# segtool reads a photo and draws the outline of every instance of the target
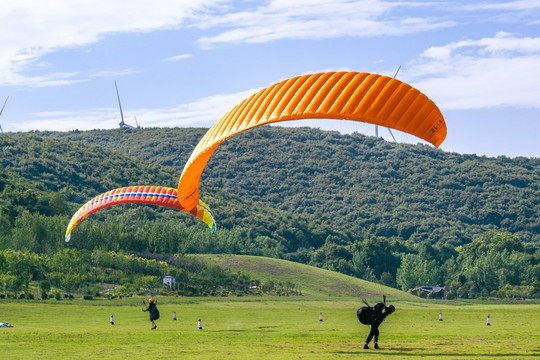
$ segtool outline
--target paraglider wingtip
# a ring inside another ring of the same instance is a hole
[[[207,223],[211,230],[211,233],[215,233],[216,229],[216,223],[215,218],[212,212],[208,206],[201,200],[199,198],[199,202],[197,206],[198,210],[199,208],[203,209],[207,216],[199,217],[202,220]]]
[[[65,241],[66,243],[70,241],[70,234],[69,234],[65,237]]]

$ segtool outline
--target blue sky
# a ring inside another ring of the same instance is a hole
[[[418,88],[439,106],[447,122],[448,136],[441,149],[454,152],[491,156],[540,156],[540,0],[484,1],[276,0],[272,1],[228,0],[181,1],[177,0],[49,0],[45,2],[30,0],[8,0],[2,4],[0,20],[0,102],[10,97],[0,118],[0,124],[5,132],[37,130],[107,129],[117,127],[120,120],[114,84],[117,80],[126,122],[144,127],[209,127],[232,107],[255,91],[290,77],[324,71],[359,71],[393,76],[401,65],[397,78]],[[294,124],[375,135],[374,128],[366,124],[318,120]],[[406,134],[393,132],[398,142],[417,143],[421,141]],[[391,141],[389,131],[379,128],[379,134]]]

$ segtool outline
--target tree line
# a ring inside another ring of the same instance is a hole
[[[68,249],[92,252],[96,250],[182,256],[191,253],[221,253],[259,255],[290,260],[325,268],[407,290],[420,285],[445,285],[451,297],[502,296],[538,296],[539,232],[539,159],[488,158],[448,153],[422,145],[395,144],[357,134],[345,135],[313,129],[287,129],[266,127],[241,134],[220,146],[207,166],[201,184],[202,197],[217,216],[218,232],[212,235],[197,219],[172,210],[136,205],[122,205],[94,214],[75,229],[70,243],[64,244],[63,235],[70,217],[79,206],[97,194],[121,186],[151,184],[175,187],[181,167],[205,129],[122,129],[84,132],[16,134],[0,138],[0,250],[12,250],[50,256]],[[508,240],[521,246],[498,246],[499,242],[507,244]],[[475,246],[483,250],[470,250]]]
[[[337,271],[407,291],[420,286],[444,286],[448,298],[510,297],[529,298],[540,296],[540,252],[537,247],[523,242],[517,237],[509,233],[501,233],[487,232],[466,245],[457,247],[443,244],[432,246],[428,243],[410,244],[395,239],[391,240],[383,237],[375,237],[348,245],[341,244],[330,238],[325,245],[311,254],[309,264]]]
[[[276,294],[285,295],[298,295],[293,284],[286,288],[279,284],[270,283],[264,284],[244,273],[230,271],[213,264],[207,264],[188,257],[150,254],[133,255],[122,251],[118,252],[96,249],[92,251],[66,248],[51,254],[38,254],[28,251],[0,250],[0,280],[6,292],[0,294],[0,298],[39,299],[47,299],[54,296],[57,300],[80,296],[89,299],[100,296],[109,298],[130,297],[135,295],[194,296],[262,295]],[[164,276],[174,276],[175,285],[162,284]]]
[[[107,262],[98,262],[98,259],[112,259],[106,252],[140,254],[147,258],[161,254],[167,258],[184,259],[186,254],[214,253],[256,255],[284,259],[335,271],[407,291],[422,285],[445,286],[449,298],[508,297],[532,298],[540,296],[540,250],[533,244],[523,242],[516,236],[509,233],[487,232],[467,245],[455,247],[449,244],[412,243],[383,237],[362,238],[350,244],[331,234],[320,248],[301,247],[291,253],[280,243],[269,237],[251,235],[248,228],[236,228],[211,234],[205,229],[189,226],[177,221],[129,221],[129,217],[120,215],[113,221],[109,219],[84,223],[68,245],[56,235],[63,230],[67,217],[49,217],[25,212],[10,233],[0,236],[0,243],[5,261],[0,261],[0,282],[25,281],[27,288],[30,281],[37,282],[46,280],[58,287],[70,283],[77,289],[95,283],[131,283],[141,276],[153,276],[152,289],[165,275],[191,279],[186,286],[198,283],[209,289],[209,281],[191,275],[200,274],[201,270],[188,267],[182,270],[166,267],[146,268],[150,273],[139,271],[135,262],[127,268]],[[47,272],[34,260],[41,257],[52,264],[63,263],[61,270],[58,265],[48,266]],[[3,265],[19,263],[20,268]],[[127,263],[118,255],[117,260],[122,264]],[[23,261],[20,254],[26,254],[27,259]],[[88,271],[93,260],[94,270]],[[226,286],[232,282],[225,281],[221,286]],[[219,279],[215,272],[211,277]],[[132,276],[122,278],[126,273]],[[71,274],[66,277],[59,274]],[[133,285],[140,290],[140,285]]]
[[[438,242],[450,243],[455,246],[469,243],[476,237],[488,231],[511,232],[525,241],[540,244],[540,224],[536,217],[540,213],[540,159],[519,157],[511,159],[502,155],[496,158],[447,152],[425,145],[398,144],[356,133],[344,135],[337,132],[306,128],[287,128],[264,126],[234,136],[219,146],[210,159],[201,178],[201,189],[203,201],[207,197],[217,204],[206,201],[218,214],[225,205],[214,195],[217,188],[239,196],[242,200],[254,202],[289,213],[315,218],[328,223],[352,242],[357,237],[381,236],[434,244]],[[207,129],[165,128],[131,129],[97,130],[85,132],[49,132],[36,134],[87,144],[97,145],[152,164],[166,166],[181,172],[192,150]],[[232,228],[228,213],[222,219],[222,227]],[[176,186],[176,174],[172,186]]]

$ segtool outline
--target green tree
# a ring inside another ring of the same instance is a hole
[[[416,254],[405,254],[402,258],[401,265],[397,272],[396,281],[398,287],[405,291],[421,286],[437,286],[441,285],[440,274],[440,269],[434,260],[426,260]]]
[[[49,281],[45,280],[39,283],[40,294],[42,299],[45,300],[48,298],[48,293],[51,289],[51,285]]]

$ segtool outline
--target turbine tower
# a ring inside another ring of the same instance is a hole
[[[0,117],[2,113],[9,98],[9,96],[8,96],[5,101],[1,109],[0,110]],[[0,124],[0,133],[4,134],[3,133],[3,130]]]
[[[119,123],[119,127],[122,128],[134,128],[133,126],[128,124],[124,122],[124,118],[121,103],[119,93],[116,81],[115,79],[115,85],[117,96],[119,107],[121,118],[121,122]]]
[[[394,142],[398,143],[397,142],[390,128],[387,128],[394,141]],[[399,71],[400,71],[401,65],[400,65],[397,70],[393,78],[395,79],[396,78]],[[375,125],[375,136],[378,137],[378,127],[379,126]]]

